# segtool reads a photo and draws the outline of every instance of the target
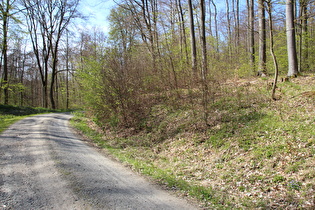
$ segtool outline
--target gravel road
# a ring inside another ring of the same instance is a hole
[[[68,122],[72,115],[65,113],[54,113],[34,116],[26,118],[16,123],[0,135],[0,209],[124,209],[197,209],[183,199],[177,198],[156,186],[127,168],[91,147],[71,132]]]

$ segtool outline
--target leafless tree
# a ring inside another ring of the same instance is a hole
[[[52,108],[56,108],[56,104],[54,98],[54,87],[57,74],[59,46],[62,35],[68,26],[71,20],[77,16],[77,7],[80,0],[57,0],[53,1],[49,0],[23,0],[24,7],[27,8],[25,13],[27,21],[28,29],[32,42],[33,50],[36,56],[38,67],[40,72],[43,89],[43,106],[48,108],[48,86],[50,85],[49,96]],[[50,74],[50,81],[49,77]]]

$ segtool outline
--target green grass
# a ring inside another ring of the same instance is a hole
[[[10,115],[9,114],[3,115],[1,113],[0,118],[0,133],[1,133],[6,129],[12,124],[17,121],[24,118],[22,117],[24,116],[20,116]]]

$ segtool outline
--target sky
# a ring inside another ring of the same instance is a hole
[[[107,19],[111,9],[115,4],[113,0],[81,0],[80,3],[78,10],[85,16],[87,17],[87,20],[79,20],[77,23],[77,27],[80,29],[93,29],[91,28],[96,27],[98,28],[106,33],[109,31],[109,25]]]
[[[110,14],[110,10],[116,5],[114,1],[115,0],[80,0],[80,4],[78,9],[83,15],[87,17],[87,20],[77,20],[76,23],[76,27],[83,30],[90,29],[94,27],[96,27],[100,30],[101,30],[107,34],[109,31],[109,24],[107,20],[107,18]],[[215,1],[219,9],[224,9],[225,5],[224,1],[221,1],[217,0]],[[241,3],[241,7],[244,7],[245,2],[242,0],[239,2]]]

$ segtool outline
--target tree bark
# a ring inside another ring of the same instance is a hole
[[[219,52],[219,37],[218,22],[217,17],[218,13],[217,11],[217,7],[213,0],[211,0],[212,5],[213,3],[214,9],[214,13],[215,29],[215,48],[216,52]]]
[[[298,73],[297,53],[296,48],[295,26],[294,21],[294,1],[292,0],[286,0],[286,29],[287,43],[288,63],[288,76],[291,77],[293,76],[296,77]]]
[[[265,0],[259,0],[258,5],[259,23],[259,65],[258,67],[260,72],[265,73],[266,73],[266,29],[265,10],[265,4],[264,6]]]
[[[254,8],[254,0],[248,0],[248,21],[249,29],[248,27],[249,47],[249,55],[251,67],[253,71],[254,73],[255,71],[255,39],[254,22],[255,17]]]
[[[202,73],[201,78],[202,76],[203,97],[204,116],[204,120],[207,126],[208,122],[208,83],[207,85],[208,79],[207,80],[208,72],[207,53],[206,35],[205,22],[206,18],[205,13],[205,0],[200,0],[200,9],[201,29],[201,37],[202,57]]]
[[[229,61],[231,58],[232,51],[231,46],[232,35],[231,28],[231,24],[230,11],[229,0],[226,0],[226,16],[227,20],[228,34],[228,51]]]
[[[191,51],[192,67],[192,71],[194,79],[197,79],[198,75],[197,70],[197,56],[196,45],[195,30],[194,19],[193,12],[192,1],[190,0],[188,0],[189,17],[190,23],[190,27],[191,45]]]
[[[70,101],[69,97],[70,93],[69,95],[69,59],[70,55],[69,50],[70,46],[69,45],[69,33],[67,30],[66,37],[66,79],[65,77],[66,81],[66,108],[68,111],[69,107],[69,99]]]
[[[309,46],[308,27],[308,6],[309,0],[300,0],[300,23],[301,27],[300,42],[300,59],[299,72],[309,69]]]
[[[9,89],[8,84],[9,86],[8,79],[8,52],[7,54],[8,46],[8,34],[9,14],[11,5],[10,4],[10,0],[6,0],[6,2],[1,2],[3,3],[1,7],[2,19],[2,46],[3,66],[3,83],[2,83],[4,94],[4,103],[6,106],[9,102]]]
[[[272,98],[273,100],[277,100],[276,95],[275,97],[275,93],[276,91],[279,71],[278,68],[278,64],[276,56],[274,52],[274,44],[273,27],[272,9],[272,4],[271,0],[268,0],[267,3],[268,7],[267,9],[269,17],[269,29],[270,47],[270,52],[273,59],[275,72],[274,76],[274,80],[272,88]]]
[[[237,40],[237,44],[239,47],[240,41],[240,4],[239,0],[236,0],[236,27],[237,35],[236,33]]]
[[[188,55],[187,42],[186,30],[185,19],[182,6],[181,0],[178,0],[178,6],[180,19],[181,31],[183,40],[182,41],[184,44],[185,55],[187,64],[189,63]]]
[[[205,0],[200,0],[200,9],[201,29],[201,34],[200,39],[201,37],[202,56],[202,80],[205,81],[207,80],[208,69],[207,64],[207,51],[206,36],[205,19]]]

